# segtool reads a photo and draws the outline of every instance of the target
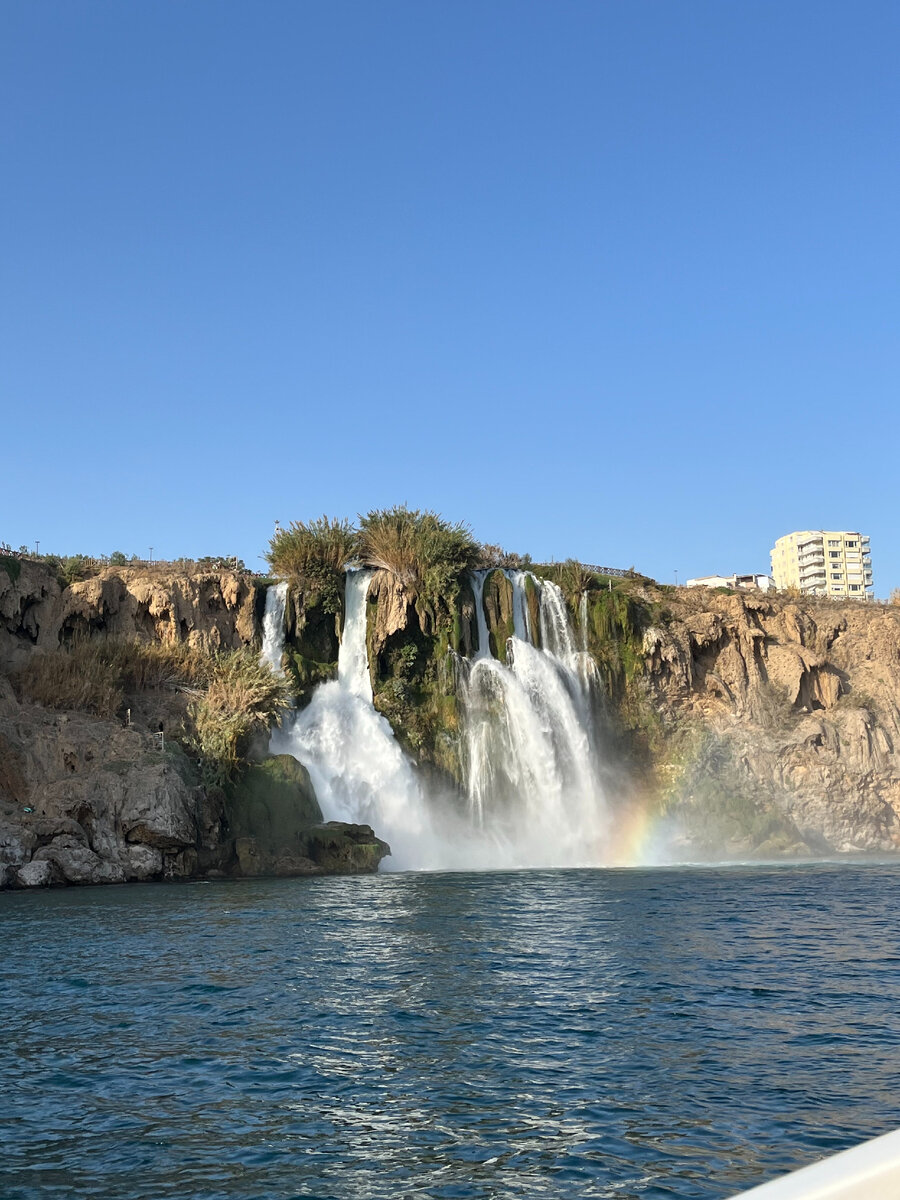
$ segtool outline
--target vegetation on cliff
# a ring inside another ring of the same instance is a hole
[[[207,771],[217,782],[224,783],[234,777],[243,764],[252,739],[278,722],[291,704],[289,682],[262,662],[253,649],[248,648],[213,658],[206,688],[187,710],[192,728],[191,740]]]
[[[343,603],[343,571],[358,555],[358,537],[356,529],[348,521],[324,516],[307,522],[295,521],[286,529],[278,529],[270,541],[266,558],[274,574],[293,583],[316,598],[316,602],[328,613],[341,613]]]
[[[397,506],[391,509],[375,510],[360,518],[359,545],[360,558],[363,564],[390,572],[402,583],[417,606],[423,606],[435,616],[439,607],[450,613],[455,606],[461,576],[477,564],[481,549],[466,524],[452,524],[432,511],[409,510],[406,506]]]
[[[178,693],[189,700],[183,711],[183,725],[175,728],[169,719],[169,737],[178,737],[198,757],[205,779],[221,785],[234,778],[254,737],[276,723],[292,701],[288,681],[271,670],[252,648],[208,654],[183,642],[162,643],[126,638],[78,639],[53,653],[32,655],[15,680],[21,696],[46,707],[87,712],[111,720],[122,716],[130,698],[150,691]]]
[[[352,563],[388,572],[403,585],[411,602],[434,615],[441,605],[449,613],[453,608],[462,574],[478,565],[484,549],[476,542],[466,524],[448,522],[437,513],[410,509],[403,504],[392,508],[374,510],[358,517],[358,527],[348,521],[326,516],[307,522],[295,521],[286,529],[279,529],[271,539],[267,559],[274,574],[311,593],[319,605],[331,612],[340,612],[343,595],[343,570]]]

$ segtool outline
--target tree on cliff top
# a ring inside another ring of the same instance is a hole
[[[410,510],[404,505],[388,509],[374,510],[359,518],[359,556],[366,565],[386,570],[401,580],[412,596],[421,596],[429,602],[435,602],[439,596],[455,591],[461,574],[477,566],[482,549],[465,523],[452,524],[432,511]]]
[[[266,558],[274,574],[297,583],[302,587],[316,592],[326,611],[335,612],[340,610],[343,591],[343,568],[358,557],[358,533],[349,521],[323,516],[308,522],[294,521],[287,529],[278,529],[271,540]]]

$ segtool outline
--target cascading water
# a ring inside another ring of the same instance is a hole
[[[267,589],[265,609],[263,621],[263,641],[261,655],[261,660],[271,666],[274,671],[280,672],[284,647],[284,627],[288,584],[281,582]]]
[[[461,711],[463,783],[469,811],[462,814],[449,797],[426,796],[412,763],[404,754],[387,720],[374,709],[366,643],[366,601],[372,570],[346,572],[345,615],[336,680],[318,686],[307,708],[296,713],[270,740],[272,753],[290,753],[307,767],[325,818],[369,824],[392,845],[391,867],[407,868],[592,865],[602,862],[609,822],[600,758],[594,736],[592,693],[597,681],[595,667],[585,648],[578,648],[560,588],[525,571],[503,571],[512,588],[513,635],[506,644],[506,665],[491,656],[483,596],[487,571],[472,573],[479,647],[473,659],[458,659],[458,697]],[[281,667],[286,586],[269,589],[264,622],[264,659]],[[538,595],[538,647],[527,593],[532,587]],[[586,605],[581,605],[582,647],[586,647]]]
[[[533,642],[533,635],[531,627],[531,618],[527,602],[526,591],[526,580],[528,573],[521,570],[508,570],[504,572],[511,584],[513,591],[513,610],[514,636],[521,641]],[[482,620],[484,615],[482,608]]]
[[[590,865],[601,862],[609,819],[593,734],[591,694],[593,664],[586,652],[577,650],[561,590],[553,583],[530,578],[539,592],[541,648],[535,647],[529,626],[524,572],[506,573],[513,589],[513,618],[516,635],[507,642],[507,665],[484,655],[463,667],[460,691],[464,733],[464,773],[472,820],[494,844],[502,865]],[[484,575],[476,576],[473,585],[477,606],[483,593]]]
[[[392,847],[392,867],[426,868],[441,865],[440,845],[412,764],[403,753],[387,720],[374,709],[366,646],[366,598],[373,571],[353,570],[346,572],[344,628],[339,651],[338,678],[318,686],[309,704],[272,735],[270,751],[291,754],[307,767],[325,819],[369,824]]]
[[[475,655],[475,659],[490,657],[489,634],[485,615],[483,599],[484,585],[486,576],[484,572],[475,572],[472,576],[472,582],[474,598],[478,639],[478,646]]]

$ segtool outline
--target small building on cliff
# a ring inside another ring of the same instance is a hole
[[[713,588],[724,587],[745,590],[756,589],[766,591],[775,588],[775,582],[770,576],[763,574],[735,574],[727,576],[715,575],[694,578],[686,580],[686,587],[704,587]]]

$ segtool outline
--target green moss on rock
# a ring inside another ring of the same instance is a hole
[[[303,838],[307,828],[322,821],[322,814],[306,768],[290,755],[276,755],[248,766],[229,791],[226,810],[232,833],[237,838],[252,838],[262,853],[269,855],[301,850],[305,844]]]
[[[484,607],[489,636],[489,643],[492,655],[504,664],[507,660],[507,641],[514,633],[513,604],[513,591],[511,582],[502,570],[495,570],[486,576],[483,591]]]
[[[313,827],[306,831],[306,844],[308,856],[322,874],[351,874],[374,873],[382,859],[390,854],[390,846],[375,835],[370,826],[332,822],[328,822]]]

